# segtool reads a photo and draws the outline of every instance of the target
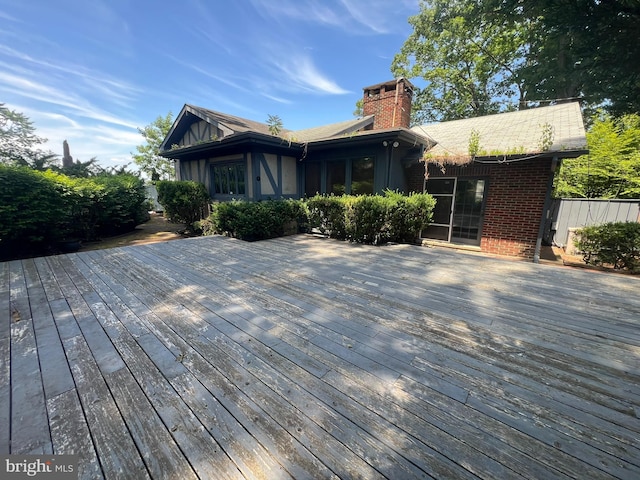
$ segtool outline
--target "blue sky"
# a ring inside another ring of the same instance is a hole
[[[85,161],[95,156],[103,167],[130,163],[132,151],[144,141],[136,129],[171,111],[176,116],[185,102],[263,122],[269,114],[281,116],[285,128],[294,130],[350,119],[363,87],[391,79],[390,63],[411,31],[407,18],[419,11],[419,0],[32,0],[0,0],[0,103],[26,114],[34,123],[38,134],[49,139],[44,148],[61,155],[63,139],[68,140],[73,158]]]

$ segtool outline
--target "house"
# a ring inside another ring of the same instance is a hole
[[[204,183],[215,201],[238,199],[301,198],[317,194],[377,194],[388,188],[406,192],[426,190],[438,199],[432,225],[422,235],[430,241],[469,245],[485,252],[534,258],[539,250],[543,212],[550,195],[553,173],[562,159],[585,153],[586,138],[579,105],[574,103],[410,128],[410,114],[414,88],[408,80],[401,78],[364,88],[362,118],[297,131],[283,130],[274,136],[266,124],[191,105],[182,108],[161,147],[161,156],[174,160],[177,180],[192,180]]]

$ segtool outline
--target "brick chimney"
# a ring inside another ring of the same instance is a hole
[[[363,116],[374,115],[374,119],[373,130],[404,127],[405,128],[410,128],[410,119],[412,99],[414,88],[412,84],[406,79],[401,77],[397,79],[364,88],[363,107]]]

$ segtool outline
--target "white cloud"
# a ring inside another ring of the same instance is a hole
[[[292,57],[289,56],[278,59],[274,59],[273,64],[281,73],[279,80],[282,85],[280,88],[312,93],[330,94],[334,95],[351,93],[344,89],[320,72],[309,56],[303,54],[299,54]]]
[[[417,13],[420,9],[418,0],[365,0],[337,0],[320,2],[312,0],[250,0],[254,7],[264,16],[276,21],[280,21],[284,19],[324,25],[341,29],[354,34],[382,34],[393,33],[401,22],[405,26],[408,16]]]

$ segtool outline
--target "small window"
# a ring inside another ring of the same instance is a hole
[[[305,196],[308,198],[312,197],[321,192],[321,163],[309,163],[305,165]]]
[[[352,160],[351,194],[355,195],[374,194],[374,162],[372,157],[365,157]]]
[[[327,187],[327,193],[337,195],[343,195],[347,193],[345,188],[346,166],[346,161],[333,161],[327,163],[327,179],[326,183]]]
[[[233,164],[212,165],[212,171],[214,190],[214,195],[245,195],[245,167],[243,163],[231,163]]]

